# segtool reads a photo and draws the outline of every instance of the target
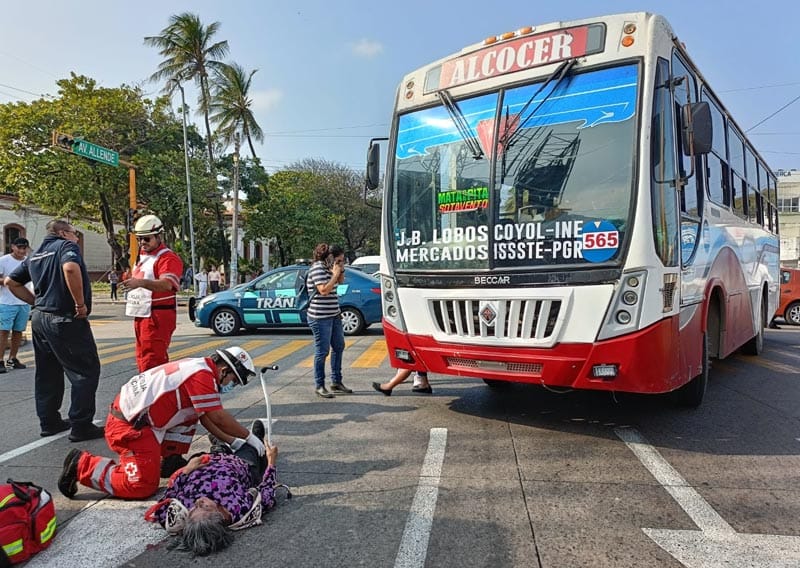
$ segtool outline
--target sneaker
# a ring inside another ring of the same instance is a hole
[[[315,389],[316,394],[320,397],[329,399],[331,398],[335,398],[334,394],[327,390],[325,386],[323,386]]]
[[[90,423],[91,424],[78,426],[73,425],[72,430],[68,438],[72,442],[88,441],[105,437],[104,436],[104,427],[100,427]]]
[[[6,366],[4,365],[0,365],[0,374],[6,373],[7,371]]]
[[[250,430],[252,434],[256,436],[260,440],[264,440],[266,435],[265,428],[263,421],[259,419],[255,419],[251,425]]]
[[[58,487],[62,494],[71,500],[77,492],[78,470],[79,459],[84,452],[77,449],[71,449],[68,453],[63,463],[63,468],[60,476],[58,480]]]
[[[347,387],[343,383],[332,383],[330,390],[336,393],[352,394],[353,390]]]
[[[24,369],[28,366],[22,363],[16,358],[12,358],[7,361],[6,366],[6,367],[16,369]]]

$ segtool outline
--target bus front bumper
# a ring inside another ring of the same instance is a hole
[[[384,320],[383,327],[392,366],[449,375],[518,382],[579,389],[608,390],[639,393],[661,393],[671,391],[688,381],[688,367],[681,363],[678,336],[678,317],[672,317],[660,321],[640,331],[613,339],[592,343],[559,343],[548,349],[536,348],[502,347],[440,342],[429,336],[402,333]],[[601,368],[606,371],[616,369],[615,376],[595,376]],[[404,359],[404,352],[409,353],[409,359]]]

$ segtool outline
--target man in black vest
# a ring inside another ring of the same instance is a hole
[[[87,318],[91,311],[92,292],[89,277],[78,246],[78,236],[70,223],[57,219],[47,223],[47,234],[39,248],[5,279],[4,283],[15,296],[33,305],[31,325],[35,359],[35,392],[36,408],[41,427],[41,436],[51,436],[71,428],[69,439],[74,442],[102,438],[105,430],[93,424],[95,412],[95,396],[100,376],[100,362],[94,338]],[[65,388],[64,373],[72,384],[71,405],[69,411],[69,421],[65,421],[60,413]],[[33,282],[34,293],[25,287],[26,282]]]

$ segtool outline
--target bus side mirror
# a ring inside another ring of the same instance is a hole
[[[712,139],[713,129],[709,102],[702,101],[685,105],[682,109],[683,118],[682,123],[682,145],[684,154],[688,156],[708,154],[712,148]]]
[[[378,143],[373,141],[370,145],[367,157],[366,180],[366,185],[368,189],[373,190],[379,186],[380,176],[380,146]]]

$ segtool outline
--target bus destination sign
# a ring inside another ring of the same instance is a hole
[[[499,43],[469,54],[455,58],[430,71],[425,82],[425,92],[450,88],[497,76],[508,74],[564,60],[602,52],[604,48],[605,28],[604,24],[591,24],[522,37],[513,41]]]

